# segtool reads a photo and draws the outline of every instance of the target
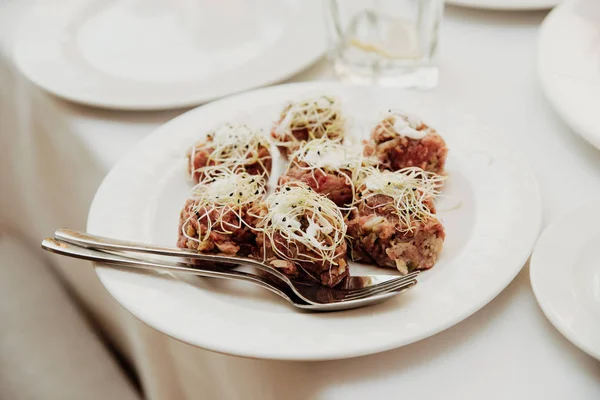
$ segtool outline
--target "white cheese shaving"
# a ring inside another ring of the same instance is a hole
[[[214,205],[227,205],[248,204],[260,200],[265,190],[265,180],[260,176],[251,175],[245,172],[234,173],[228,170],[224,170],[216,177],[208,177],[195,186],[192,190],[192,198],[199,206]]]
[[[425,137],[427,133],[427,129],[418,130],[423,124],[419,118],[411,114],[397,110],[389,110],[384,118],[389,119],[392,121],[392,128],[395,133],[412,139],[419,140]]]
[[[426,131],[424,130],[419,131],[412,126],[408,121],[401,117],[396,116],[393,124],[393,128],[395,132],[401,135],[412,139],[419,140],[426,136]]]
[[[229,123],[221,126],[213,132],[213,144],[216,146],[226,146],[241,145],[242,147],[247,144],[251,143],[254,137],[260,135],[260,132],[253,130],[246,125],[242,124],[229,124]]]
[[[337,171],[341,169],[352,169],[359,164],[360,154],[354,149],[348,148],[341,144],[327,139],[316,139],[306,143],[292,156],[292,160],[297,161],[303,161],[313,167]]]

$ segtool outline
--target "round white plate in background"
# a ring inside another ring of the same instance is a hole
[[[558,4],[563,0],[446,0],[446,4],[475,8],[497,10],[513,11],[524,10],[539,10],[550,9]]]
[[[544,313],[554,326],[571,342],[590,355],[600,360],[600,232],[598,228],[600,224],[600,199],[574,210],[561,217],[543,232],[531,257],[530,268],[531,284],[537,300]]]
[[[192,187],[186,176],[186,152],[191,145],[217,124],[229,121],[244,122],[268,131],[287,101],[308,95],[331,94],[341,99],[348,122],[348,133],[355,141],[366,136],[381,117],[381,112],[390,108],[401,108],[420,116],[443,135],[449,148],[447,169],[449,176],[437,208],[447,233],[443,251],[435,268],[420,274],[418,286],[405,294],[379,305],[344,312],[320,314],[299,312],[269,292],[247,285],[197,278],[178,278],[99,267],[96,272],[108,290],[127,310],[157,330],[190,344],[220,352],[249,357],[294,360],[321,360],[345,358],[375,353],[405,345],[430,336],[459,322],[478,310],[500,293],[523,267],[537,238],[541,224],[541,207],[536,181],[529,167],[495,135],[468,113],[454,111],[452,98],[442,98],[431,92],[410,92],[374,87],[348,86],[337,83],[321,82],[308,84],[291,84],[262,89],[230,97],[199,107],[167,123],[140,143],[112,169],[97,192],[90,211],[88,223],[89,232],[111,237],[174,246],[177,238],[179,213]],[[395,272],[351,263],[352,274]],[[274,153],[274,166],[270,182],[271,188],[286,165]]]
[[[250,2],[233,0],[157,1],[135,0],[66,0],[59,3],[48,1],[38,2],[23,23],[13,50],[16,63],[25,76],[36,84],[54,94],[72,101],[105,108],[138,110],[176,108],[198,104],[233,93],[280,81],[298,72],[318,59],[325,52],[326,40],[320,0],[257,0]]]
[[[555,109],[571,128],[600,150],[600,0],[573,0],[564,3],[552,11],[542,24],[539,39],[538,67],[541,84],[546,95]]]

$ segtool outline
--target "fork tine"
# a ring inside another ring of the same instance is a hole
[[[416,278],[420,274],[421,270],[416,270],[406,275],[400,276],[394,279],[390,279],[390,280],[373,285],[361,288],[351,289],[341,289],[341,291],[350,295],[355,294],[360,294],[365,292],[377,290],[381,288],[384,288],[391,284],[400,280],[408,280]]]
[[[398,278],[400,279],[392,281],[395,283],[383,288],[377,290],[364,293],[360,294],[356,294],[345,297],[344,301],[355,300],[379,295],[394,291],[400,290],[411,286],[417,282],[415,278],[407,280]]]
[[[378,288],[373,290],[366,291],[362,293],[353,294],[346,297],[346,299],[350,300],[374,296],[391,291],[393,291],[397,288],[403,285],[415,280],[414,278],[412,279],[398,279],[383,287]]]

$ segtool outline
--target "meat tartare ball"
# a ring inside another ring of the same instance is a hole
[[[338,143],[325,139],[316,139],[306,143],[291,156],[291,160],[285,173],[280,177],[278,182],[280,186],[293,182],[300,182],[308,186],[318,193],[325,196],[342,208],[352,203],[354,195],[353,178],[361,163],[360,154]]]
[[[345,241],[346,227],[341,211],[332,201],[301,184],[284,185],[281,190],[272,194],[266,199],[265,204],[255,208],[254,214],[259,215],[257,226],[257,236],[258,254],[269,264],[283,273],[297,279],[318,283],[324,286],[333,287],[349,274],[346,258],[347,245]]]
[[[245,172],[235,173],[231,171],[223,171],[221,175],[214,177],[208,177],[194,188],[190,199],[188,199],[181,213],[179,230],[178,247],[198,250],[198,252],[249,255],[256,245],[256,235],[251,224],[254,219],[249,210],[260,202],[265,193],[265,180],[260,176],[255,176]]]
[[[408,167],[416,167],[438,174],[443,174],[448,150],[442,137],[432,128],[423,123],[419,118],[396,111],[390,111],[385,117],[372,131],[369,141],[365,144],[364,155],[381,168],[394,171]]]
[[[254,130],[243,124],[235,124],[227,123],[208,133],[205,140],[198,143],[191,148],[188,155],[188,171],[193,181],[197,183],[216,170],[229,169],[236,172],[245,171],[252,175],[269,175],[271,170],[272,162],[270,151],[270,145],[266,137],[259,130]]]
[[[403,274],[419,269],[429,269],[434,265],[442,248],[445,236],[444,228],[435,215],[434,199],[442,179],[441,176],[413,167],[394,172],[379,170],[373,167],[362,169],[357,184],[357,200],[354,208],[348,217],[347,224],[353,258],[371,260],[379,266],[397,269]]]
[[[271,135],[280,151],[282,155],[286,158],[297,150],[303,142],[307,142],[316,139],[325,138],[342,142],[344,135],[344,121],[339,100],[331,96],[320,96],[318,97],[306,99],[288,104],[283,110],[278,121],[271,131]]]

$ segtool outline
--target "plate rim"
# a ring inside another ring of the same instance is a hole
[[[548,14],[540,26],[538,36],[538,48],[536,57],[538,78],[543,92],[553,109],[566,124],[578,135],[590,144],[600,150],[600,130],[596,132],[591,131],[584,127],[578,122],[577,118],[570,113],[566,107],[562,106],[561,98],[556,87],[552,83],[551,72],[545,67],[544,58],[544,50],[543,43],[548,30],[552,28],[555,20],[561,17],[562,13],[578,0],[566,1],[561,3]]]
[[[25,47],[21,43],[26,42],[24,28],[27,22],[34,16],[34,12],[40,5],[36,4],[23,16],[21,25],[9,49],[10,56],[17,68],[24,77],[39,88],[55,96],[68,101],[86,106],[108,110],[125,111],[152,111],[181,109],[197,106],[232,95],[280,83],[306,70],[324,57],[328,46],[326,37],[326,29],[324,21],[320,20],[322,34],[319,41],[313,46],[315,50],[302,61],[298,60],[296,66],[287,68],[262,79],[249,79],[247,83],[233,90],[220,91],[208,96],[203,94],[201,84],[198,88],[195,95],[171,101],[154,100],[145,103],[128,100],[121,100],[118,96],[108,101],[96,97],[86,92],[78,91],[74,93],[60,85],[60,80],[49,81],[40,77],[35,71],[36,67],[32,67],[30,62],[24,60]],[[298,7],[308,7],[309,2],[298,1]],[[243,65],[231,71],[243,71]],[[318,3],[313,0],[313,7]],[[91,2],[100,0],[87,0]]]
[[[600,360],[600,345],[595,349],[591,347],[585,342],[580,339],[577,334],[567,327],[559,318],[555,317],[554,312],[550,304],[546,302],[543,293],[544,289],[541,288],[539,276],[543,275],[541,264],[537,261],[548,238],[552,236],[561,224],[570,217],[589,207],[595,206],[600,209],[600,197],[593,200],[583,203],[574,208],[562,213],[562,214],[546,227],[539,237],[531,256],[529,273],[532,290],[537,303],[545,316],[555,329],[561,333],[568,341],[585,353],[594,358]]]
[[[510,4],[502,4],[497,2],[492,4],[480,2],[482,0],[446,0],[446,4],[453,6],[493,11],[526,11],[545,10],[550,9],[558,5],[560,5],[563,0],[547,0],[542,4],[524,4],[520,5]]]
[[[250,358],[295,361],[318,361],[342,359],[374,354],[398,348],[421,340],[434,335],[459,323],[481,309],[500,294],[512,281],[525,265],[538,238],[542,225],[542,206],[539,185],[532,168],[528,163],[524,163],[525,171],[531,184],[531,205],[536,205],[536,215],[531,215],[532,221],[531,228],[534,232],[526,246],[528,250],[519,255],[519,266],[512,269],[502,282],[497,282],[497,289],[486,296],[484,300],[472,305],[446,322],[431,329],[425,330],[419,335],[415,335],[409,339],[395,341],[391,343],[370,345],[368,349],[345,349],[345,351],[331,351],[326,354],[315,354],[299,355],[293,352],[288,354],[280,350],[268,354],[264,352],[259,355],[254,352],[227,349],[226,345],[216,345],[212,342],[210,346],[203,346],[196,343],[190,343],[183,340],[147,321],[143,322],[163,333],[191,345],[220,353]],[[241,96],[263,92],[275,91],[292,86],[301,87],[306,87],[308,92],[318,86],[320,91],[324,87],[353,87],[334,81],[319,81],[317,82],[308,82],[292,83],[263,88],[236,95]],[[185,113],[160,126],[129,151],[132,152],[151,136],[164,129],[168,129],[170,124],[176,124],[178,119],[184,118]],[[111,174],[112,170],[104,179],[95,196],[88,217],[88,230],[91,226],[93,210],[97,195],[100,191]],[[99,278],[107,290],[113,294],[103,281],[103,267],[94,268]],[[218,105],[222,101],[227,101],[227,97],[196,108]],[[119,302],[126,309],[128,308]],[[128,156],[129,152],[124,157]]]

